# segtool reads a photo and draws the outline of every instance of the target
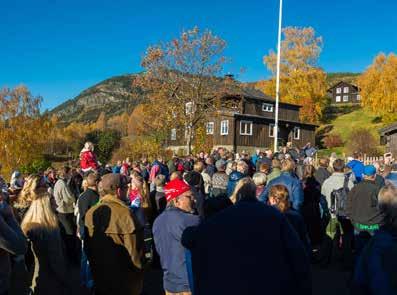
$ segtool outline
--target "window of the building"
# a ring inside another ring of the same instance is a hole
[[[240,124],[240,134],[243,135],[252,135],[253,125],[254,124],[250,121],[241,121]]]
[[[228,120],[224,120],[222,121],[221,122],[221,127],[220,134],[223,135],[228,135],[229,123],[229,121]]]
[[[206,134],[214,134],[214,122],[208,122],[206,126]]]
[[[343,102],[347,102],[349,100],[348,97],[349,99],[348,95],[344,95],[343,98]]]
[[[349,87],[344,87],[343,93],[344,92],[345,93],[349,93]]]
[[[342,88],[338,87],[337,89],[336,87],[336,93],[339,94],[342,92]]]
[[[293,137],[295,140],[299,140],[300,138],[300,127],[294,127],[293,132]]]
[[[357,99],[358,101],[361,100],[361,95],[357,95]]]
[[[193,102],[189,102],[185,104],[185,108],[186,114],[192,114],[193,112]]]
[[[269,137],[274,137],[274,129],[275,125],[273,124],[269,124]]]
[[[262,110],[266,112],[273,112],[273,104],[265,103],[263,103],[262,106]]]
[[[171,130],[171,140],[174,141],[176,140],[176,129],[174,128],[172,129]]]
[[[341,102],[341,96],[337,95],[339,96],[336,96],[336,102]]]

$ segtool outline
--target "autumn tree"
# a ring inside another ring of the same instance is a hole
[[[129,115],[127,112],[123,112],[122,114],[114,116],[108,119],[106,126],[110,129],[118,131],[121,135],[122,136],[127,136],[128,134],[128,127]]]
[[[107,125],[107,121],[105,112],[102,111],[98,117],[96,122],[95,125],[96,129],[103,131],[106,129]]]
[[[303,121],[314,122],[318,122],[322,114],[322,109],[326,102],[326,74],[322,69],[318,67],[318,60],[322,47],[322,38],[316,36],[313,28],[309,27],[305,28],[289,27],[283,29],[283,39],[281,45],[280,78],[280,101],[302,105],[300,116]],[[276,75],[277,55],[272,49],[268,55],[264,56],[264,63],[271,72],[273,77],[270,80],[262,82],[256,86],[270,96],[276,96]]]
[[[374,60],[372,64],[368,68],[358,79],[358,85],[360,89],[360,94],[362,98],[362,104],[378,115],[382,116],[385,122],[392,122],[397,120],[397,57],[393,52],[387,56],[381,52]]]
[[[219,76],[226,60],[222,53],[226,46],[226,42],[208,30],[200,31],[197,27],[191,30],[183,31],[179,37],[167,42],[152,46],[148,48],[141,64],[145,72],[133,82],[148,94],[149,102],[144,111],[146,120],[150,121],[152,129],[146,131],[153,132],[162,132],[161,136],[166,139],[171,128],[179,128],[186,136],[186,145],[190,153],[195,132],[198,126],[202,126],[215,109],[216,101],[219,97]]]
[[[53,127],[50,120],[46,117],[40,116],[40,105],[43,98],[33,96],[25,86],[18,86],[13,89],[5,88],[0,91],[0,158],[6,173],[10,173],[12,169],[17,169],[17,168],[30,163],[43,157],[43,152],[48,143],[48,135]]]

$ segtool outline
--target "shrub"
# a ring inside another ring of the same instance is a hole
[[[362,128],[358,128],[353,130],[352,130],[347,141],[347,145],[346,148],[349,153],[358,152],[369,155],[374,156],[380,153],[377,148],[378,142],[372,133],[368,129]]]
[[[329,149],[330,148],[338,147],[343,146],[343,141],[340,135],[338,134],[328,134],[328,135],[324,137],[323,142],[325,147]]]
[[[24,173],[25,174],[30,174],[39,173],[44,171],[51,166],[51,162],[48,160],[44,158],[40,158],[42,159],[38,159],[31,162],[29,164],[23,165],[20,168],[20,172]]]

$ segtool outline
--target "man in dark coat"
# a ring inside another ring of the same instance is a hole
[[[252,295],[261,294],[277,294],[281,295],[298,294],[311,294],[311,286],[310,263],[302,243],[294,230],[283,215],[274,208],[257,201],[255,193],[257,189],[253,183],[248,183],[242,187],[239,194],[241,198],[235,205],[227,208],[208,219],[197,227],[186,240],[185,245],[191,250],[194,281],[194,290],[196,295],[207,295],[224,294],[233,295],[248,294]]]
[[[347,216],[351,220],[355,230],[355,241],[356,253],[360,253],[362,249],[371,236],[378,230],[382,222],[383,218],[382,214],[379,210],[378,205],[378,194],[381,188],[375,183],[376,168],[372,165],[368,165],[364,167],[364,180],[357,184],[349,193],[347,198],[346,211]]]

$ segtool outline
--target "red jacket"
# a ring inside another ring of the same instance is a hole
[[[80,163],[81,169],[87,169],[91,168],[95,170],[99,169],[98,168],[98,166],[95,154],[91,151],[85,151],[81,153],[80,159]]]

